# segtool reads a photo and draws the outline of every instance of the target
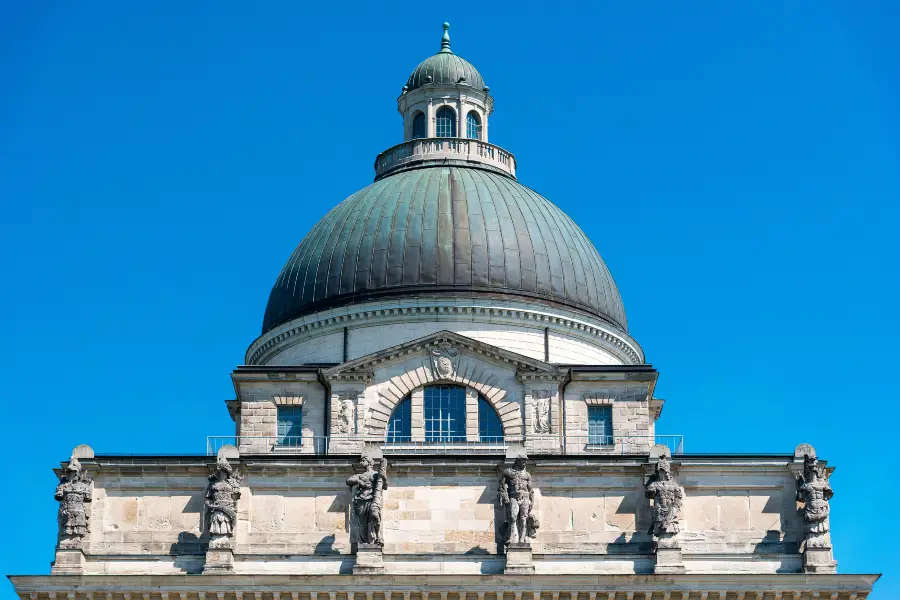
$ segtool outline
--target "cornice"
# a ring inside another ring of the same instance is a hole
[[[412,592],[423,599],[431,594],[462,596],[461,592],[493,595],[498,589],[515,598],[537,598],[539,592],[551,594],[585,594],[592,600],[607,600],[620,593],[630,598],[635,594],[693,591],[705,596],[704,592],[724,598],[729,592],[742,597],[747,593],[799,594],[814,594],[833,598],[840,594],[859,600],[866,598],[880,574],[765,574],[731,573],[727,574],[690,574],[668,575],[624,574],[545,574],[519,575],[447,574],[321,575],[233,574],[187,575],[81,575],[9,576],[17,594],[37,600],[58,600],[63,594],[72,599],[78,589],[78,598],[103,598],[114,584],[118,595],[123,592],[152,596],[153,600],[180,598],[200,592],[220,599],[239,600],[258,593],[275,591],[287,595],[332,592],[388,592],[406,597]]]
[[[643,356],[636,344],[630,337],[572,318],[519,307],[467,306],[434,303],[424,305],[383,308],[361,305],[359,309],[338,315],[324,316],[316,320],[314,314],[296,319],[262,335],[249,346],[245,359],[248,365],[262,364],[277,353],[318,334],[325,334],[352,325],[375,322],[396,317],[411,316],[454,316],[483,318],[502,317],[532,325],[551,326],[600,343],[603,348],[611,351],[626,363],[639,364],[643,362]]]

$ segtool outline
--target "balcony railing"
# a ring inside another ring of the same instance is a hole
[[[430,440],[413,440],[406,438],[386,439],[379,437],[357,435],[305,436],[208,436],[207,441],[207,454],[211,456],[216,454],[221,447],[227,444],[236,446],[242,454],[265,454],[356,455],[360,454],[366,442],[379,444],[385,454],[505,454],[510,440],[498,437],[484,438],[477,441],[460,438],[446,438]],[[563,438],[551,434],[517,440],[531,454],[646,454],[654,444],[665,444],[673,454],[684,454],[683,435],[627,436],[570,435]]]
[[[459,138],[426,138],[411,140],[397,145],[379,154],[375,160],[376,179],[397,171],[429,164],[450,164],[475,165],[504,173],[515,177],[516,167],[515,157],[509,152],[498,146],[478,140]]]

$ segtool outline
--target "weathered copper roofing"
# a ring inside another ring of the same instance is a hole
[[[441,49],[439,53],[426,59],[418,65],[409,78],[404,89],[409,92],[428,83],[441,84],[456,84],[467,85],[479,90],[485,90],[484,80],[476,68],[466,60],[454,54],[450,48],[449,23],[444,23],[444,31]]]
[[[329,212],[303,239],[283,268],[271,292],[263,323],[263,333],[292,318],[335,306],[379,298],[444,296],[534,299],[562,305],[600,317],[627,331],[626,316],[616,284],[594,246],[573,220],[551,202],[507,176],[471,167],[429,167],[392,174],[357,192]]]

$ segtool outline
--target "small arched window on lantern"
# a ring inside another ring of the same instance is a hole
[[[417,112],[413,118],[412,133],[412,139],[421,139],[427,137],[426,124],[426,119],[423,112]]]
[[[480,117],[476,111],[470,111],[466,117],[466,137],[469,139],[481,140],[481,133],[482,129]]]
[[[450,137],[452,138],[457,136],[456,127],[456,113],[451,107],[443,106],[436,112],[435,127],[435,131],[436,137]]]

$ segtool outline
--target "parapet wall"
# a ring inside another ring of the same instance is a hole
[[[93,501],[90,505],[91,532],[84,546],[84,574],[173,574],[202,572],[209,538],[203,531],[204,495],[215,457],[141,458],[98,457],[82,460],[82,466],[93,479]],[[686,573],[735,572],[779,573],[803,571],[800,543],[803,535],[794,500],[796,463],[792,457],[718,457],[685,455],[672,458],[673,473],[685,491],[681,541]],[[651,505],[643,490],[649,467],[647,456],[578,457],[534,456],[528,465],[535,491],[535,510],[541,526],[532,542],[535,573],[648,573],[652,571]],[[350,494],[345,481],[354,473],[354,457],[244,456],[231,462],[242,475],[234,548],[234,573],[323,574],[349,573],[355,564],[350,535]],[[387,573],[503,573],[504,556],[498,552],[499,524],[504,520],[496,499],[502,457],[389,456],[388,486],[384,493],[384,565]]]

